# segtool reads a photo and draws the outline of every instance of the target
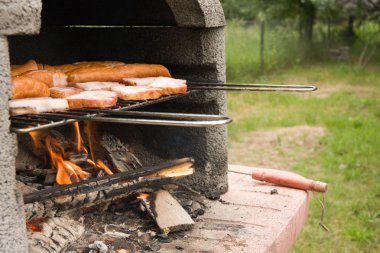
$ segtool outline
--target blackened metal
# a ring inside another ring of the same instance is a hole
[[[26,204],[35,202],[42,201],[55,197],[81,193],[88,193],[108,189],[112,185],[125,181],[130,180],[138,180],[142,177],[150,175],[158,172],[164,169],[176,166],[187,163],[194,163],[194,160],[191,158],[184,158],[176,160],[163,163],[158,165],[145,167],[139,169],[134,171],[129,171],[116,174],[88,180],[73,184],[67,185],[62,185],[47,189],[41,190],[36,192],[24,194],[24,203]],[[132,186],[140,181],[133,181],[130,186],[134,189]],[[149,182],[148,178],[143,181]]]
[[[236,91],[270,91],[293,92],[307,92],[316,91],[318,88],[312,85],[291,85],[269,84],[234,84],[230,83],[206,82],[188,82],[189,89],[194,90],[213,90]]]

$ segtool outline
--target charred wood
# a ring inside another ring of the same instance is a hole
[[[125,144],[122,143],[118,138],[108,135],[104,135],[101,141],[101,145],[106,149],[107,153],[107,157],[112,163],[113,167],[117,169],[120,172],[135,170],[142,167],[141,163],[137,157],[129,151]]]
[[[49,170],[47,169],[41,169],[37,167],[28,165],[20,167],[16,167],[16,169],[17,173],[21,174],[22,173],[32,176],[46,176],[48,174]]]
[[[124,198],[146,189],[155,189],[167,184],[173,183],[179,176],[170,177],[160,174],[164,170],[186,166],[192,167],[192,158],[187,158],[155,166],[146,167],[138,171],[127,172],[81,182],[75,185],[71,185],[59,186],[35,192],[24,194],[24,207],[26,218],[31,219],[45,217],[54,217],[70,211],[85,207],[89,207],[101,204],[109,203],[121,198]]]
[[[50,199],[44,201],[25,204],[24,208],[26,219],[33,219],[47,217],[58,217],[83,208],[87,208],[98,205],[103,205],[111,203],[123,198],[126,198],[132,195],[140,192],[151,191],[160,187],[163,185],[172,183],[174,179],[168,178],[153,178],[138,182],[126,182],[110,187],[106,190],[98,189],[96,191],[71,195],[67,195]]]
[[[187,164],[193,164],[193,158],[185,158],[167,162],[153,166],[144,167],[138,170],[125,172],[107,176],[100,178],[91,179],[74,184],[57,186],[52,189],[41,190],[37,193],[28,194],[24,194],[24,203],[29,203],[46,200],[53,197],[57,197],[61,196],[70,195],[78,193],[87,193],[100,190],[105,189],[112,185],[118,184],[123,181],[134,180],[157,173],[167,168],[170,168]]]

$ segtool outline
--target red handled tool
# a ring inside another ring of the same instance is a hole
[[[257,180],[275,184],[278,185],[293,188],[318,192],[327,192],[327,184],[323,182],[311,180],[304,177],[298,174],[290,172],[271,169],[261,169],[252,172],[252,178]]]

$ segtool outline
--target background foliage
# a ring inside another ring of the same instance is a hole
[[[236,121],[229,126],[229,159],[236,163],[241,162],[241,156],[249,160],[258,149],[261,157],[265,155],[265,147],[249,138],[259,131],[266,131],[272,133],[279,129],[303,126],[322,127],[327,132],[314,148],[312,154],[301,159],[298,154],[304,151],[303,146],[291,153],[296,165],[287,167],[280,160],[280,165],[306,176],[326,181],[330,184],[327,199],[326,223],[331,230],[328,234],[318,226],[320,210],[316,195],[312,197],[309,219],[292,252],[380,252],[380,188],[378,171],[380,164],[380,29],[379,9],[380,0],[222,0],[228,20],[226,32],[227,77],[229,82],[244,83],[294,83],[316,84],[320,88],[318,92],[307,94],[251,92],[229,92],[228,112]],[[264,69],[260,69],[260,22],[265,22],[264,51]],[[335,57],[333,52],[348,49],[347,57]],[[257,161],[253,158],[246,165],[257,166]],[[282,142],[281,135],[274,144]],[[243,150],[235,149],[243,144]],[[269,156],[262,160],[271,160]],[[287,150],[280,150],[286,154]]]

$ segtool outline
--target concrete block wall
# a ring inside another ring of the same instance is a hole
[[[9,131],[10,121],[9,123],[8,100],[11,95],[10,68],[8,41],[6,36],[18,34],[29,34],[38,32],[40,25],[41,2],[34,0],[1,0],[0,3],[0,109],[0,138],[1,142],[0,155],[0,252],[8,253],[11,252],[18,252],[22,253],[28,251],[26,233],[24,214],[22,210],[22,196],[16,192],[15,185],[15,159],[17,152],[17,145],[16,136]]]

